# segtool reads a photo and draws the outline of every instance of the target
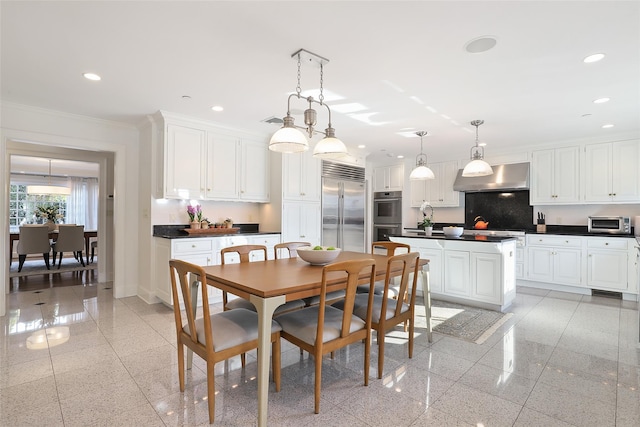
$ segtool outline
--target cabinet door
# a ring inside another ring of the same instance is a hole
[[[389,191],[389,167],[378,167],[374,169],[374,191],[378,192],[381,191]]]
[[[374,169],[374,191],[400,191],[403,189],[404,179],[404,165],[402,164],[397,165],[380,167]]]
[[[553,186],[554,160],[554,150],[541,150],[532,152],[531,177],[530,199],[532,204],[546,203],[553,202],[554,191]]]
[[[300,223],[301,225],[300,232],[300,237],[301,241],[309,242],[312,246],[321,245],[321,226],[322,222],[321,213],[321,207],[320,203],[303,203],[300,211],[301,215]]]
[[[471,253],[471,270],[472,296],[478,300],[498,304],[502,304],[501,285],[503,283],[501,271],[501,255],[497,254],[477,253]]]
[[[191,198],[200,199],[203,195],[203,187],[206,148],[204,131],[176,125],[168,124],[166,131],[165,184],[165,197],[185,199]]]
[[[545,282],[553,282],[553,252],[551,248],[535,247],[530,246],[527,250],[528,256],[527,269],[528,267],[527,279]]]
[[[400,191],[403,189],[404,181],[404,164],[397,164],[399,165],[389,166],[389,189],[395,191]]]
[[[424,201],[429,200],[428,184],[428,180],[410,180],[410,207],[420,207]]]
[[[569,249],[553,248],[553,266],[554,274],[553,281],[557,283],[576,285],[581,285],[581,250],[573,249]]]
[[[579,201],[579,178],[580,174],[579,165],[580,154],[579,147],[567,147],[555,150],[555,161],[553,175],[554,203],[566,203]]]
[[[589,250],[587,258],[587,286],[591,288],[600,288],[609,289],[617,291],[627,291],[629,287],[628,284],[628,257],[627,252],[606,250]]]
[[[207,154],[207,164],[206,197],[210,199],[223,200],[237,200],[239,192],[238,185],[239,151],[239,143],[238,138],[208,133]]]
[[[618,202],[630,202],[637,203],[640,199],[640,141],[627,141],[612,143],[612,190],[613,196],[612,200]]]
[[[432,206],[439,207],[450,207],[459,206],[459,192],[453,190],[453,186],[458,170],[458,162],[457,161],[438,163],[431,165],[436,179],[427,181],[431,190],[427,190],[430,194],[430,199]]]
[[[448,277],[444,285],[444,291],[448,294],[462,296],[470,296],[471,292],[470,285],[470,256],[469,252],[459,251],[446,251],[444,257],[444,277]]]
[[[241,144],[241,161],[240,192],[239,198],[243,200],[265,202],[269,200],[269,173],[268,150],[267,145],[261,142],[243,140]]]
[[[432,293],[443,293],[444,289],[443,282],[443,251],[436,249],[429,249],[417,248],[420,254],[420,258],[429,260],[429,279],[430,289]],[[419,288],[420,289],[421,284],[418,284]]]
[[[586,183],[585,194],[585,201],[590,202],[606,202],[611,201],[612,194],[611,181],[612,172],[611,168],[612,160],[612,155],[611,144],[606,143],[604,144],[592,144],[585,147],[586,157],[586,164],[585,179]]]
[[[283,184],[283,200],[312,201],[320,201],[321,195],[321,160],[313,157],[311,149],[301,153],[294,153],[283,156],[282,162],[283,166],[283,172],[282,176]]]

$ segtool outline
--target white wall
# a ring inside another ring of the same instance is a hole
[[[138,130],[133,126],[4,102],[0,106],[0,163],[3,167],[1,174],[3,183],[0,198],[0,212],[8,212],[9,178],[9,161],[8,148],[10,144],[22,143],[37,144],[51,151],[55,147],[102,152],[108,157],[113,153],[113,162],[106,161],[105,166],[110,163],[113,169],[113,192],[104,192],[114,196],[111,200],[104,203],[107,212],[112,211],[115,219],[112,230],[106,227],[106,216],[102,218],[99,233],[112,233],[114,237],[114,295],[118,298],[137,294],[139,273],[137,261],[138,247],[138,240],[129,238],[135,236],[139,218],[138,169],[139,158],[138,143]],[[5,261],[0,263],[0,277],[4,278],[5,289],[0,294],[0,316],[5,314],[5,304],[9,281],[9,273],[7,245],[0,245],[0,256]],[[9,238],[9,227],[8,218],[5,214],[1,219],[0,241],[6,242]]]

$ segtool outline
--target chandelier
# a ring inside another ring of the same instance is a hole
[[[423,137],[428,133],[425,131],[418,131],[414,133],[420,137],[420,142],[421,146],[420,153],[416,158],[416,166],[410,174],[410,180],[422,180],[435,179],[435,176],[433,172],[427,165],[427,156],[423,152]]]
[[[48,195],[70,195],[71,190],[68,186],[54,185],[51,184],[51,179],[52,175],[51,170],[51,159],[48,160],[49,166],[48,185],[31,185],[27,186],[27,194]]]
[[[463,177],[474,177],[492,175],[493,171],[492,167],[486,162],[483,160],[484,156],[484,147],[479,146],[478,131],[478,127],[484,123],[484,120],[475,120],[470,122],[470,124],[476,127],[476,134],[475,145],[471,149],[471,160],[464,168],[462,174]]]
[[[296,93],[289,95],[287,105],[287,113],[283,120],[283,126],[272,135],[269,144],[269,149],[276,152],[289,153],[301,152],[310,149],[306,133],[310,139],[316,132],[326,136],[315,145],[313,156],[321,158],[336,159],[348,154],[347,149],[343,142],[335,137],[335,131],[331,123],[331,111],[328,105],[324,102],[323,85],[323,70],[324,64],[330,62],[326,59],[303,49],[291,54],[292,58],[297,58],[297,80]],[[318,101],[311,96],[303,97],[300,81],[301,77],[301,59],[304,55],[305,60],[319,64],[320,70],[320,91]],[[303,99],[308,103],[308,107],[304,112],[304,122],[307,127],[296,126],[290,112],[291,98]],[[317,112],[311,107],[314,103],[326,107],[328,114],[328,125],[324,132],[315,129],[317,122]],[[300,129],[305,130],[304,134]]]

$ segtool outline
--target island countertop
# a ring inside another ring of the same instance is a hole
[[[459,237],[450,237],[440,233],[427,236],[422,234],[406,232],[402,234],[392,235],[389,237],[394,237],[418,239],[445,240],[473,242],[501,243],[505,241],[518,239],[515,236],[496,236],[474,235],[463,234]]]

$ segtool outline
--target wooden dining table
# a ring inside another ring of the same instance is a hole
[[[85,248],[85,252],[87,264],[89,263],[90,238],[97,238],[97,230],[84,230]],[[11,266],[13,251],[14,241],[19,240],[19,232],[10,232],[9,247],[9,261]],[[49,233],[49,239],[55,240],[59,231],[55,230],[50,232]]]
[[[203,267],[206,274],[207,284],[249,300],[254,304],[257,310],[259,331],[258,348],[258,426],[265,427],[267,422],[270,343],[270,327],[275,309],[286,302],[302,298],[319,295],[321,291],[322,266],[313,266],[298,258],[290,258],[237,264],[228,264]],[[355,252],[342,251],[335,262],[365,259],[374,259],[376,264],[376,281],[383,280],[386,274],[388,256]],[[423,270],[422,290],[424,297],[429,341],[431,341],[430,304],[430,293],[428,275],[428,260],[420,260]],[[343,288],[346,276],[334,271],[327,278],[327,292]],[[397,262],[390,274],[395,277],[402,274],[401,266]],[[360,278],[361,283],[368,283],[370,274],[363,274]]]

